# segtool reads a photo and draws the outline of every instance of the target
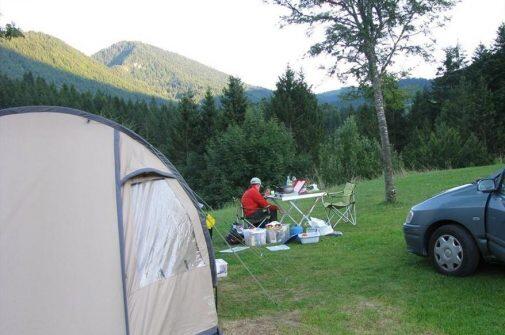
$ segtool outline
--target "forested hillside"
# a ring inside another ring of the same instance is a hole
[[[0,72],[11,78],[21,78],[27,71],[59,86],[63,84],[72,85],[81,91],[89,91],[93,92],[100,91],[126,98],[147,98],[151,96],[162,96],[157,91],[146,84],[135,79],[128,74],[120,73],[112,70],[56,38],[42,33],[32,32],[26,32],[24,38],[17,38],[9,40],[5,39],[0,39]]]
[[[212,93],[216,95],[226,86],[228,75],[224,73],[178,54],[171,52],[141,42],[123,41],[114,44],[107,48],[103,49],[92,56],[96,60],[104,64],[109,67],[129,74],[135,78],[162,92],[165,97],[176,99],[180,98],[189,91],[195,92],[197,98],[203,98],[206,89],[210,88]]]

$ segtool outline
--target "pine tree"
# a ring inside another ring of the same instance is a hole
[[[490,52],[489,51],[484,44],[480,43],[479,44],[475,50],[472,59],[474,62],[481,61],[486,59],[490,56]]]
[[[300,152],[308,153],[316,165],[317,163],[319,146],[324,136],[323,116],[318,104],[317,97],[312,92],[305,80],[303,73],[296,75],[294,71],[288,66],[284,74],[280,76],[276,85],[276,89],[273,93],[268,110],[268,116],[276,118],[284,124],[293,134],[297,147]]]
[[[231,76],[229,78],[228,86],[223,89],[223,94],[221,98],[221,102],[223,111],[224,123],[227,124],[242,124],[244,120],[248,102],[245,92],[244,86],[241,79]]]
[[[201,117],[202,127],[205,129],[207,138],[212,138],[219,130],[217,129],[218,123],[218,111],[216,106],[214,97],[209,87],[206,91],[201,107]]]
[[[457,44],[457,45],[453,47],[449,47],[444,49],[445,53],[445,58],[441,67],[438,68],[437,75],[449,74],[454,72],[465,67],[467,63],[465,54],[461,46],[462,45]]]
[[[502,23],[498,29],[497,33],[497,37],[496,37],[493,49],[496,52],[505,52],[505,23]]]
[[[177,116],[173,123],[171,130],[171,139],[170,158],[178,168],[184,171],[187,165],[191,152],[199,151],[202,139],[196,130],[198,128],[199,120],[199,116],[193,93],[189,92],[183,96],[179,103],[177,110]]]

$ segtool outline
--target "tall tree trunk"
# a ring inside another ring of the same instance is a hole
[[[391,149],[385,113],[381,79],[377,69],[376,61],[373,54],[369,59],[369,72],[373,90],[375,107],[378,120],[378,123],[381,141],[383,167],[385,182],[385,200],[388,202],[394,202],[396,199],[396,191],[394,185]]]

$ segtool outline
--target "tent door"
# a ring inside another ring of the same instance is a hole
[[[129,287],[134,291],[159,281],[191,270],[205,265],[196,241],[194,230],[189,215],[176,194],[169,185],[176,180],[155,176],[137,178],[132,180],[123,192],[128,194],[128,207],[123,208],[127,214],[125,219],[125,230],[127,251],[126,258]]]

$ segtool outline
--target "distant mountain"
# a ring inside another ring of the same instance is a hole
[[[362,103],[363,99],[359,97],[355,97],[352,93],[357,92],[357,88],[353,87],[344,87],[339,89],[316,94],[319,104],[328,104],[337,106],[352,105],[358,105]]]
[[[250,102],[258,102],[262,100],[262,99],[266,99],[270,98],[273,92],[272,90],[266,88],[254,86],[250,86],[246,88],[246,94]]]
[[[192,90],[198,98],[202,98],[206,89],[210,88],[214,95],[218,95],[227,84],[229,75],[178,54],[141,42],[123,41],[114,44],[92,55],[94,59],[113,69],[125,73],[159,91],[168,98],[177,99],[183,94]]]
[[[336,90],[329,91],[317,94],[318,101],[322,104],[326,103],[332,105],[340,107],[345,107],[351,105],[356,106],[361,104],[364,102],[363,98],[354,96],[352,91],[356,91],[356,87],[345,87],[340,89]],[[431,80],[423,78],[406,78],[399,80],[399,87],[407,91],[412,98],[416,92],[430,86]]]
[[[0,40],[0,72],[12,78],[19,78],[29,71],[34,75],[42,78],[59,86],[63,84],[74,85],[78,90],[94,92],[98,90],[125,98],[135,99],[140,98],[148,99],[152,96],[162,97],[161,93],[126,73],[121,73],[107,67],[60,40],[52,36],[36,32],[26,32],[24,38],[18,38],[10,40]]]
[[[129,99],[150,99],[154,97],[161,100],[177,99],[189,90],[193,90],[198,100],[202,98],[208,86],[217,97],[227,84],[229,75],[180,55],[140,42],[120,42],[102,50],[90,57],[53,36],[37,32],[26,32],[25,37],[9,40],[0,40],[0,72],[12,78],[21,78],[25,72],[29,72],[59,86],[65,84],[75,86],[78,91],[99,91]],[[270,90],[245,84],[246,94],[253,103],[270,94]]]

